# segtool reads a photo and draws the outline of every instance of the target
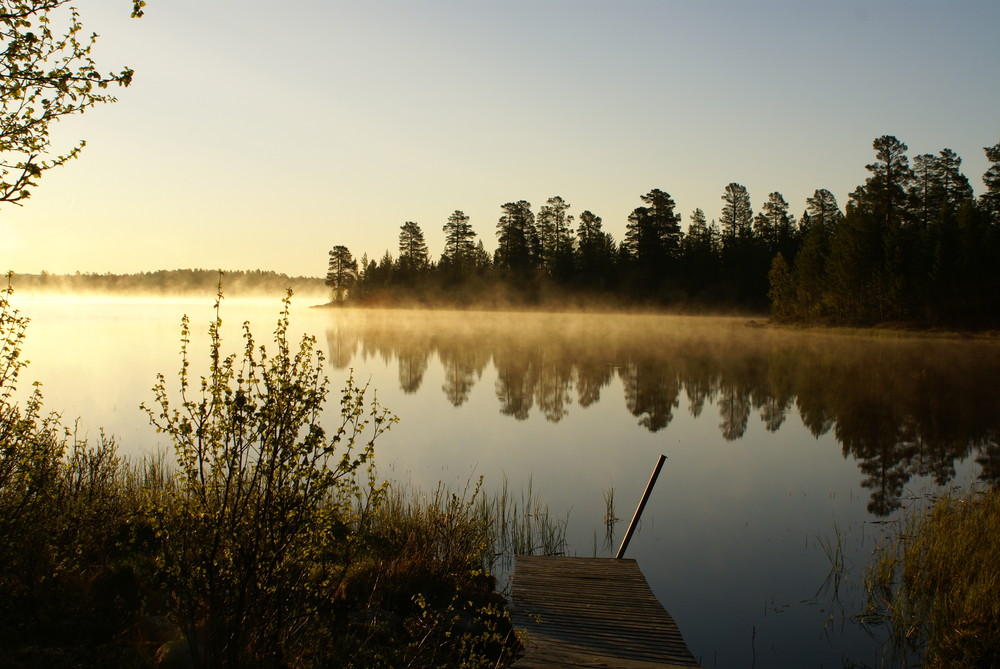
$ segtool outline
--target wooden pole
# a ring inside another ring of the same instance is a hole
[[[635,528],[638,523],[649,496],[659,474],[665,460],[666,456],[661,454],[648,482],[644,492],[624,537],[621,545],[616,555],[616,559],[622,559],[627,548]]]

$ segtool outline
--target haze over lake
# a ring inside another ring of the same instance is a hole
[[[867,338],[755,328],[743,318],[311,309],[296,301],[292,330],[314,334],[327,353],[327,371],[337,388],[351,369],[401,420],[376,447],[381,476],[429,491],[440,481],[459,489],[483,476],[487,492],[506,485],[516,495],[531,488],[567,526],[571,553],[583,556],[612,554],[660,452],[669,457],[627,555],[637,559],[657,596],[675,618],[694,655],[707,667],[841,666],[843,660],[876,665],[881,650],[849,617],[860,611],[863,566],[883,528],[904,508],[947,486],[964,486],[1000,478],[1000,396],[1000,345],[992,341],[916,338]],[[211,300],[16,300],[15,304],[32,319],[24,354],[33,361],[22,378],[43,381],[47,405],[94,439],[102,426],[132,456],[170,447],[137,407],[149,399],[157,371],[172,382],[179,367],[179,321],[184,312],[192,317],[194,369],[205,363]],[[251,320],[257,343],[268,344],[280,306],[277,301],[225,300],[222,313],[228,344],[237,351],[242,321]],[[605,542],[605,494],[613,489],[619,523],[612,542]],[[838,544],[848,565],[842,580],[828,579]],[[329,405],[330,426],[339,411]]]

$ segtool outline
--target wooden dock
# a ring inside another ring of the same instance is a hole
[[[520,669],[540,669],[578,667],[614,667],[624,669],[643,669],[698,666],[672,618],[656,599],[634,560],[626,559],[517,556],[512,582],[512,614],[514,626],[525,648],[525,655],[511,666]]]

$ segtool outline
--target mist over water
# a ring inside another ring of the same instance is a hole
[[[357,360],[380,359],[397,363],[399,389],[406,393],[440,391],[455,408],[465,404],[490,367],[498,412],[519,421],[535,418],[559,424],[573,412],[586,410],[611,392],[640,427],[654,433],[668,430],[678,414],[717,422],[718,438],[731,443],[745,438],[753,416],[767,433],[776,433],[790,420],[797,420],[815,439],[834,434],[846,458],[855,460],[870,495],[869,511],[882,517],[899,507],[904,485],[914,476],[930,476],[941,486],[954,479],[956,462],[972,457],[980,466],[980,476],[989,482],[1000,476],[996,438],[1000,417],[1000,398],[990,392],[1000,371],[1000,348],[995,343],[908,338],[867,338],[766,329],[740,318],[526,314],[354,311],[337,315],[325,332],[332,367],[345,369]],[[445,379],[439,388],[425,389],[424,377],[432,363],[440,365]]]
[[[991,341],[867,338],[789,332],[749,326],[746,318],[310,309],[297,301],[292,316],[293,335],[309,331],[326,351],[334,392],[351,368],[401,420],[378,446],[376,457],[382,476],[430,490],[439,480],[458,488],[483,475],[487,492],[507,484],[514,493],[531,487],[566,524],[573,555],[612,555],[659,453],[669,457],[629,549],[696,655],[706,667],[841,666],[844,659],[877,666],[878,645],[849,619],[860,610],[863,568],[877,538],[901,509],[946,486],[964,486],[1000,478],[1000,396],[1000,345]],[[17,305],[32,318],[25,354],[33,361],[23,379],[43,381],[47,407],[81,419],[81,429],[93,437],[101,426],[119,437],[123,453],[132,455],[169,446],[138,410],[159,371],[171,382],[179,368],[179,321],[183,312],[191,315],[193,369],[206,362],[204,332],[212,315],[211,300],[136,300],[115,301],[28,301]],[[227,344],[238,350],[240,323],[250,319],[258,343],[267,344],[281,305],[274,301],[224,301],[222,313]],[[613,489],[619,523],[611,541],[605,541],[605,492]],[[839,544],[848,567],[841,580],[831,582],[830,548]]]

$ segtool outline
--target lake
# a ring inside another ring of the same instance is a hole
[[[864,567],[876,542],[906,508],[947,487],[1000,479],[1000,342],[965,339],[862,337],[760,328],[745,318],[313,309],[301,298],[293,309],[293,333],[312,332],[327,355],[327,370],[335,391],[352,369],[401,420],[376,446],[380,475],[430,491],[439,481],[460,490],[483,476],[487,493],[507,485],[515,496],[530,489],[546,504],[552,517],[565,522],[571,555],[613,555],[659,454],[668,458],[626,555],[637,560],[657,596],[674,617],[694,654],[705,667],[878,666],[885,649],[850,618],[862,608]],[[22,387],[41,380],[47,406],[92,439],[102,430],[118,439],[122,453],[133,456],[170,447],[137,406],[150,401],[157,371],[173,381],[179,368],[179,320],[185,312],[192,318],[194,365],[205,363],[212,300],[32,298],[12,301],[31,320],[25,352],[32,365],[22,375]],[[225,300],[222,313],[226,340],[238,351],[240,323],[250,319],[258,343],[267,343],[281,305],[275,300]],[[612,492],[619,522],[612,541],[606,541],[606,496]],[[845,570],[831,569],[842,556]],[[330,426],[338,407],[329,406]]]

